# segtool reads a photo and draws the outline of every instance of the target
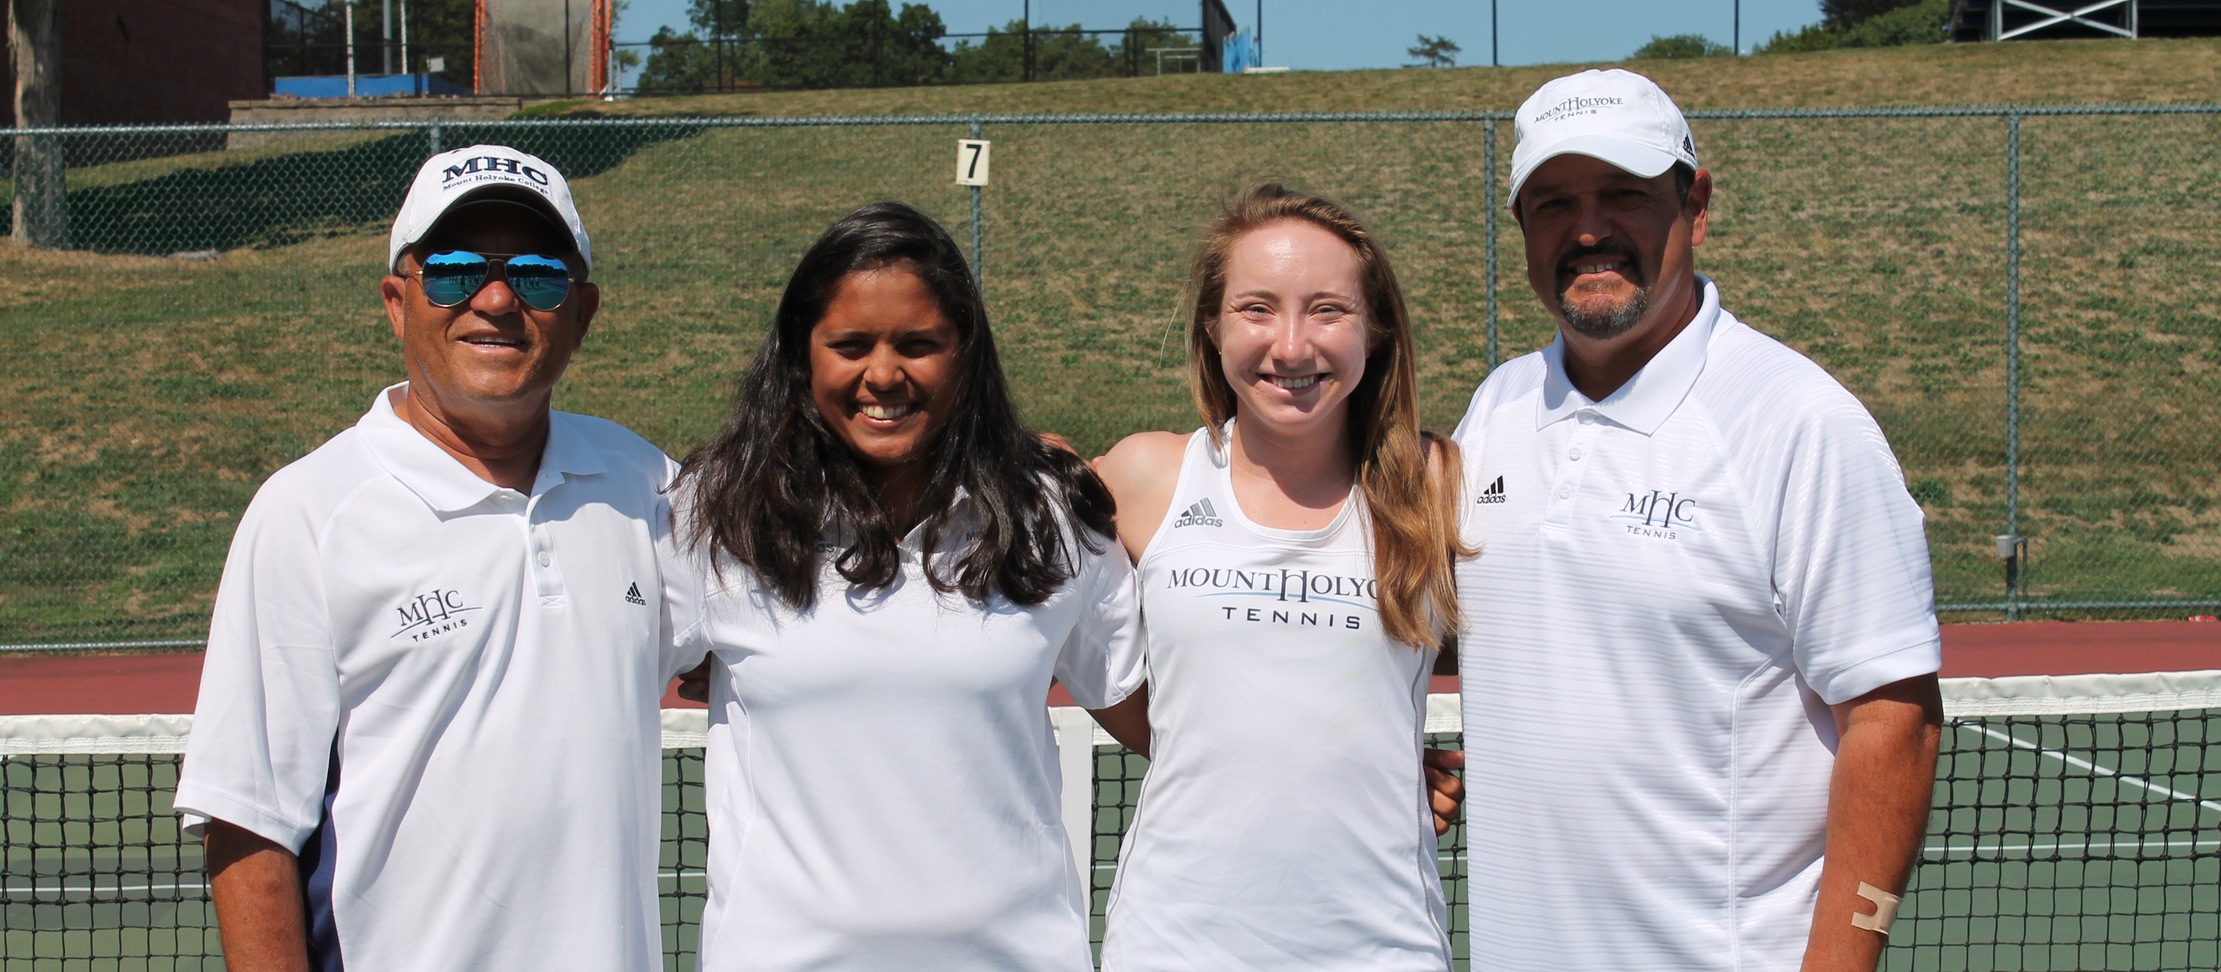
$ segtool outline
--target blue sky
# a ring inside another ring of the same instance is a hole
[[[1335,70],[1394,67],[1411,61],[1405,53],[1420,33],[1446,36],[1463,48],[1457,63],[1468,66],[1490,64],[1491,0],[1262,0],[1264,62],[1301,70]],[[1501,18],[1496,39],[1502,64],[1559,63],[1623,58],[1654,35],[1700,33],[1721,44],[1730,43],[1735,21],[1735,0],[1494,0]],[[1200,22],[1197,0],[1031,0],[1035,23],[1103,28],[1122,27],[1138,16],[1166,19],[1185,27]],[[1819,20],[1818,0],[1741,0],[1741,43],[1747,50],[1777,31],[1795,29]],[[978,32],[1020,18],[1025,0],[930,0],[950,32]],[[646,40],[663,23],[685,30],[686,0],[632,0],[617,29],[618,42]],[[1240,27],[1249,28],[1259,16],[1258,0],[1225,0]]]

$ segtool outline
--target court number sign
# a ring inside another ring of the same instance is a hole
[[[959,139],[956,175],[956,184],[968,186],[986,186],[989,182],[990,158],[990,142],[986,140],[968,139]]]

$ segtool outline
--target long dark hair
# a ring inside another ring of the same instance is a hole
[[[770,330],[743,377],[721,430],[686,458],[675,488],[690,499],[681,516],[685,540],[697,551],[705,547],[753,570],[764,587],[792,608],[805,611],[816,603],[821,539],[837,534],[841,546],[832,560],[843,579],[867,590],[885,589],[899,577],[900,525],[869,481],[864,464],[825,423],[811,394],[810,337],[842,283],[851,274],[898,266],[922,280],[957,333],[956,406],[922,461],[927,471],[912,508],[921,512],[928,581],[941,593],[957,591],[977,603],[996,593],[1017,604],[1039,604],[1076,573],[1078,557],[1066,546],[1065,521],[1075,541],[1099,554],[1112,532],[1114,506],[1108,490],[1077,455],[1049,444],[1021,422],[1002,371],[981,295],[956,242],[930,218],[899,202],[864,205],[833,223],[807,251],[790,278]],[[934,555],[950,533],[958,487],[969,493],[968,540],[944,557]]]

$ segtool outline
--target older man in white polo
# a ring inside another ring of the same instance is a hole
[[[1471,627],[1461,633],[1474,968],[1529,970],[1873,970],[1924,830],[1941,718],[1935,675],[1941,658],[1921,516],[1881,431],[1859,402],[1815,364],[1722,309],[1722,288],[1694,270],[1694,252],[1707,235],[1714,184],[1678,107],[1648,79],[1623,71],[1589,71],[1548,82],[1519,108],[1508,202],[1524,233],[1530,285],[1559,325],[1552,346],[1500,366],[1479,389],[1455,435],[1464,449],[1468,536],[1483,552],[1461,567],[1459,589]]]
[[[231,970],[653,970],[662,967],[655,867],[659,825],[659,700],[674,668],[672,613],[662,569],[670,519],[661,491],[674,467],[656,447],[610,422],[550,410],[550,394],[598,309],[589,241],[563,177],[545,161],[508,147],[477,145],[426,161],[394,221],[381,292],[408,378],[378,393],[359,422],[267,480],[241,519],[218,592],[196,716],[175,804],[193,829],[205,828],[212,892]]]

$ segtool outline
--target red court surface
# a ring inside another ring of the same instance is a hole
[[[2063,675],[2221,669],[2221,623],[2190,621],[2162,622],[2051,622],[1944,625],[1944,677],[1989,677],[2036,674]],[[97,713],[185,713],[193,711],[202,655],[192,653],[48,657],[33,655],[0,655],[0,714]],[[1456,692],[1456,679],[1437,677],[1432,691]],[[663,704],[669,707],[700,707],[667,694]],[[1072,704],[1060,688],[1051,693],[1051,704]]]

